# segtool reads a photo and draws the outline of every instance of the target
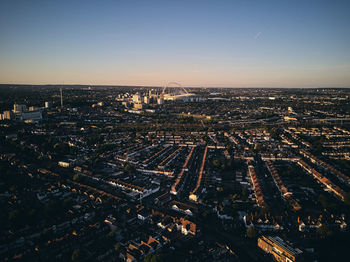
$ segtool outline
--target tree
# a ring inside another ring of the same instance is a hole
[[[144,261],[147,262],[160,262],[164,261],[164,259],[162,255],[160,254],[152,254],[150,253],[146,255]]]
[[[73,180],[78,182],[81,181],[81,176],[78,174],[76,174],[73,176]]]
[[[247,189],[243,188],[242,187],[241,194],[241,195],[243,199],[247,198],[248,194],[248,193]]]
[[[73,201],[71,197],[69,197],[63,200],[63,205],[64,209],[66,209],[70,208],[70,207],[73,203]]]
[[[71,151],[69,145],[66,143],[59,143],[61,142],[57,143],[53,146],[54,151],[59,154],[66,155],[71,153]]]
[[[270,134],[271,138],[275,139],[273,140],[278,140],[279,138],[279,130],[275,129],[277,128],[273,128],[270,130]]]
[[[83,261],[85,257],[85,253],[81,250],[79,249],[75,249],[72,254],[71,260],[74,262],[78,262]]]
[[[318,198],[318,200],[321,204],[324,209],[328,209],[334,207],[336,204],[331,201],[331,199],[324,194],[320,194]]]
[[[121,244],[119,243],[118,243],[114,245],[114,249],[116,253],[119,253],[121,248]]]
[[[206,210],[202,212],[202,217],[205,218],[209,215],[209,211],[207,210]]]
[[[112,239],[115,238],[116,235],[115,231],[111,231],[108,233],[108,237]]]
[[[350,206],[350,192],[347,192],[344,197],[344,201],[346,205]]]
[[[213,160],[213,164],[215,167],[219,167],[220,165],[220,161],[218,159],[214,159],[216,160]]]
[[[10,222],[12,224],[17,226],[22,224],[23,220],[22,222],[23,218],[22,213],[20,209],[16,209],[12,211],[8,214],[9,223]]]
[[[318,232],[321,238],[325,238],[333,235],[333,231],[326,225],[321,225],[319,229],[318,228]]]
[[[246,234],[248,238],[255,239],[257,235],[254,226],[249,226],[246,231]]]
[[[134,166],[127,164],[124,168],[124,169],[127,173],[131,173],[132,172],[135,170]]]
[[[16,209],[12,211],[9,213],[9,220],[16,220],[17,218],[20,214],[20,210]]]

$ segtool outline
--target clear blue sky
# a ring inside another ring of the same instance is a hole
[[[56,83],[152,85],[161,86],[172,80],[187,86],[219,86],[246,87],[251,86],[294,87],[308,87],[331,86],[350,87],[350,1],[324,0],[246,0],[238,1],[210,0],[187,0],[155,1],[151,0],[95,1],[60,0],[55,1],[41,0],[0,0],[0,83],[30,83],[37,84]]]

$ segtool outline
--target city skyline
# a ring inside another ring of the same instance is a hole
[[[73,261],[147,262],[208,261],[212,262],[333,261],[346,261],[350,232],[350,89],[331,88],[305,89],[184,88],[174,82],[171,90],[146,87],[105,86],[98,87],[82,86],[0,85],[0,184],[1,218],[0,261]]]
[[[3,40],[0,49],[2,56],[0,63],[0,84],[60,84],[123,85],[164,86],[167,82],[176,81],[184,86],[207,87],[350,87],[350,38],[348,31],[350,20],[347,14],[349,3],[345,1],[295,1],[291,2],[273,1],[254,1],[248,5],[245,1],[223,1],[218,4],[211,1],[178,1],[174,2],[162,1],[109,1],[101,3],[96,1],[73,2],[67,1],[54,2],[38,1],[4,1],[0,13],[0,34]]]

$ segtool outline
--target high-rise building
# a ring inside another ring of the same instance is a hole
[[[11,120],[13,117],[13,113],[10,111],[4,111],[3,114],[3,119],[5,120],[6,119]]]
[[[133,95],[132,100],[133,98],[133,103],[142,103],[142,95],[141,97],[140,93],[137,93]]]
[[[144,98],[144,102],[145,104],[149,104],[150,102],[150,97],[149,96],[145,96]]]
[[[16,113],[20,113],[26,111],[27,109],[26,105],[18,104],[14,104],[13,107],[13,112]]]
[[[45,108],[51,108],[52,104],[51,102],[45,102]]]

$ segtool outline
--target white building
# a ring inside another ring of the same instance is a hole
[[[144,98],[144,102],[145,104],[149,104],[150,102],[150,97],[149,96],[145,96]]]
[[[142,95],[141,97],[140,93],[137,93],[133,95],[132,99],[133,103],[138,104],[138,103],[142,103]]]

